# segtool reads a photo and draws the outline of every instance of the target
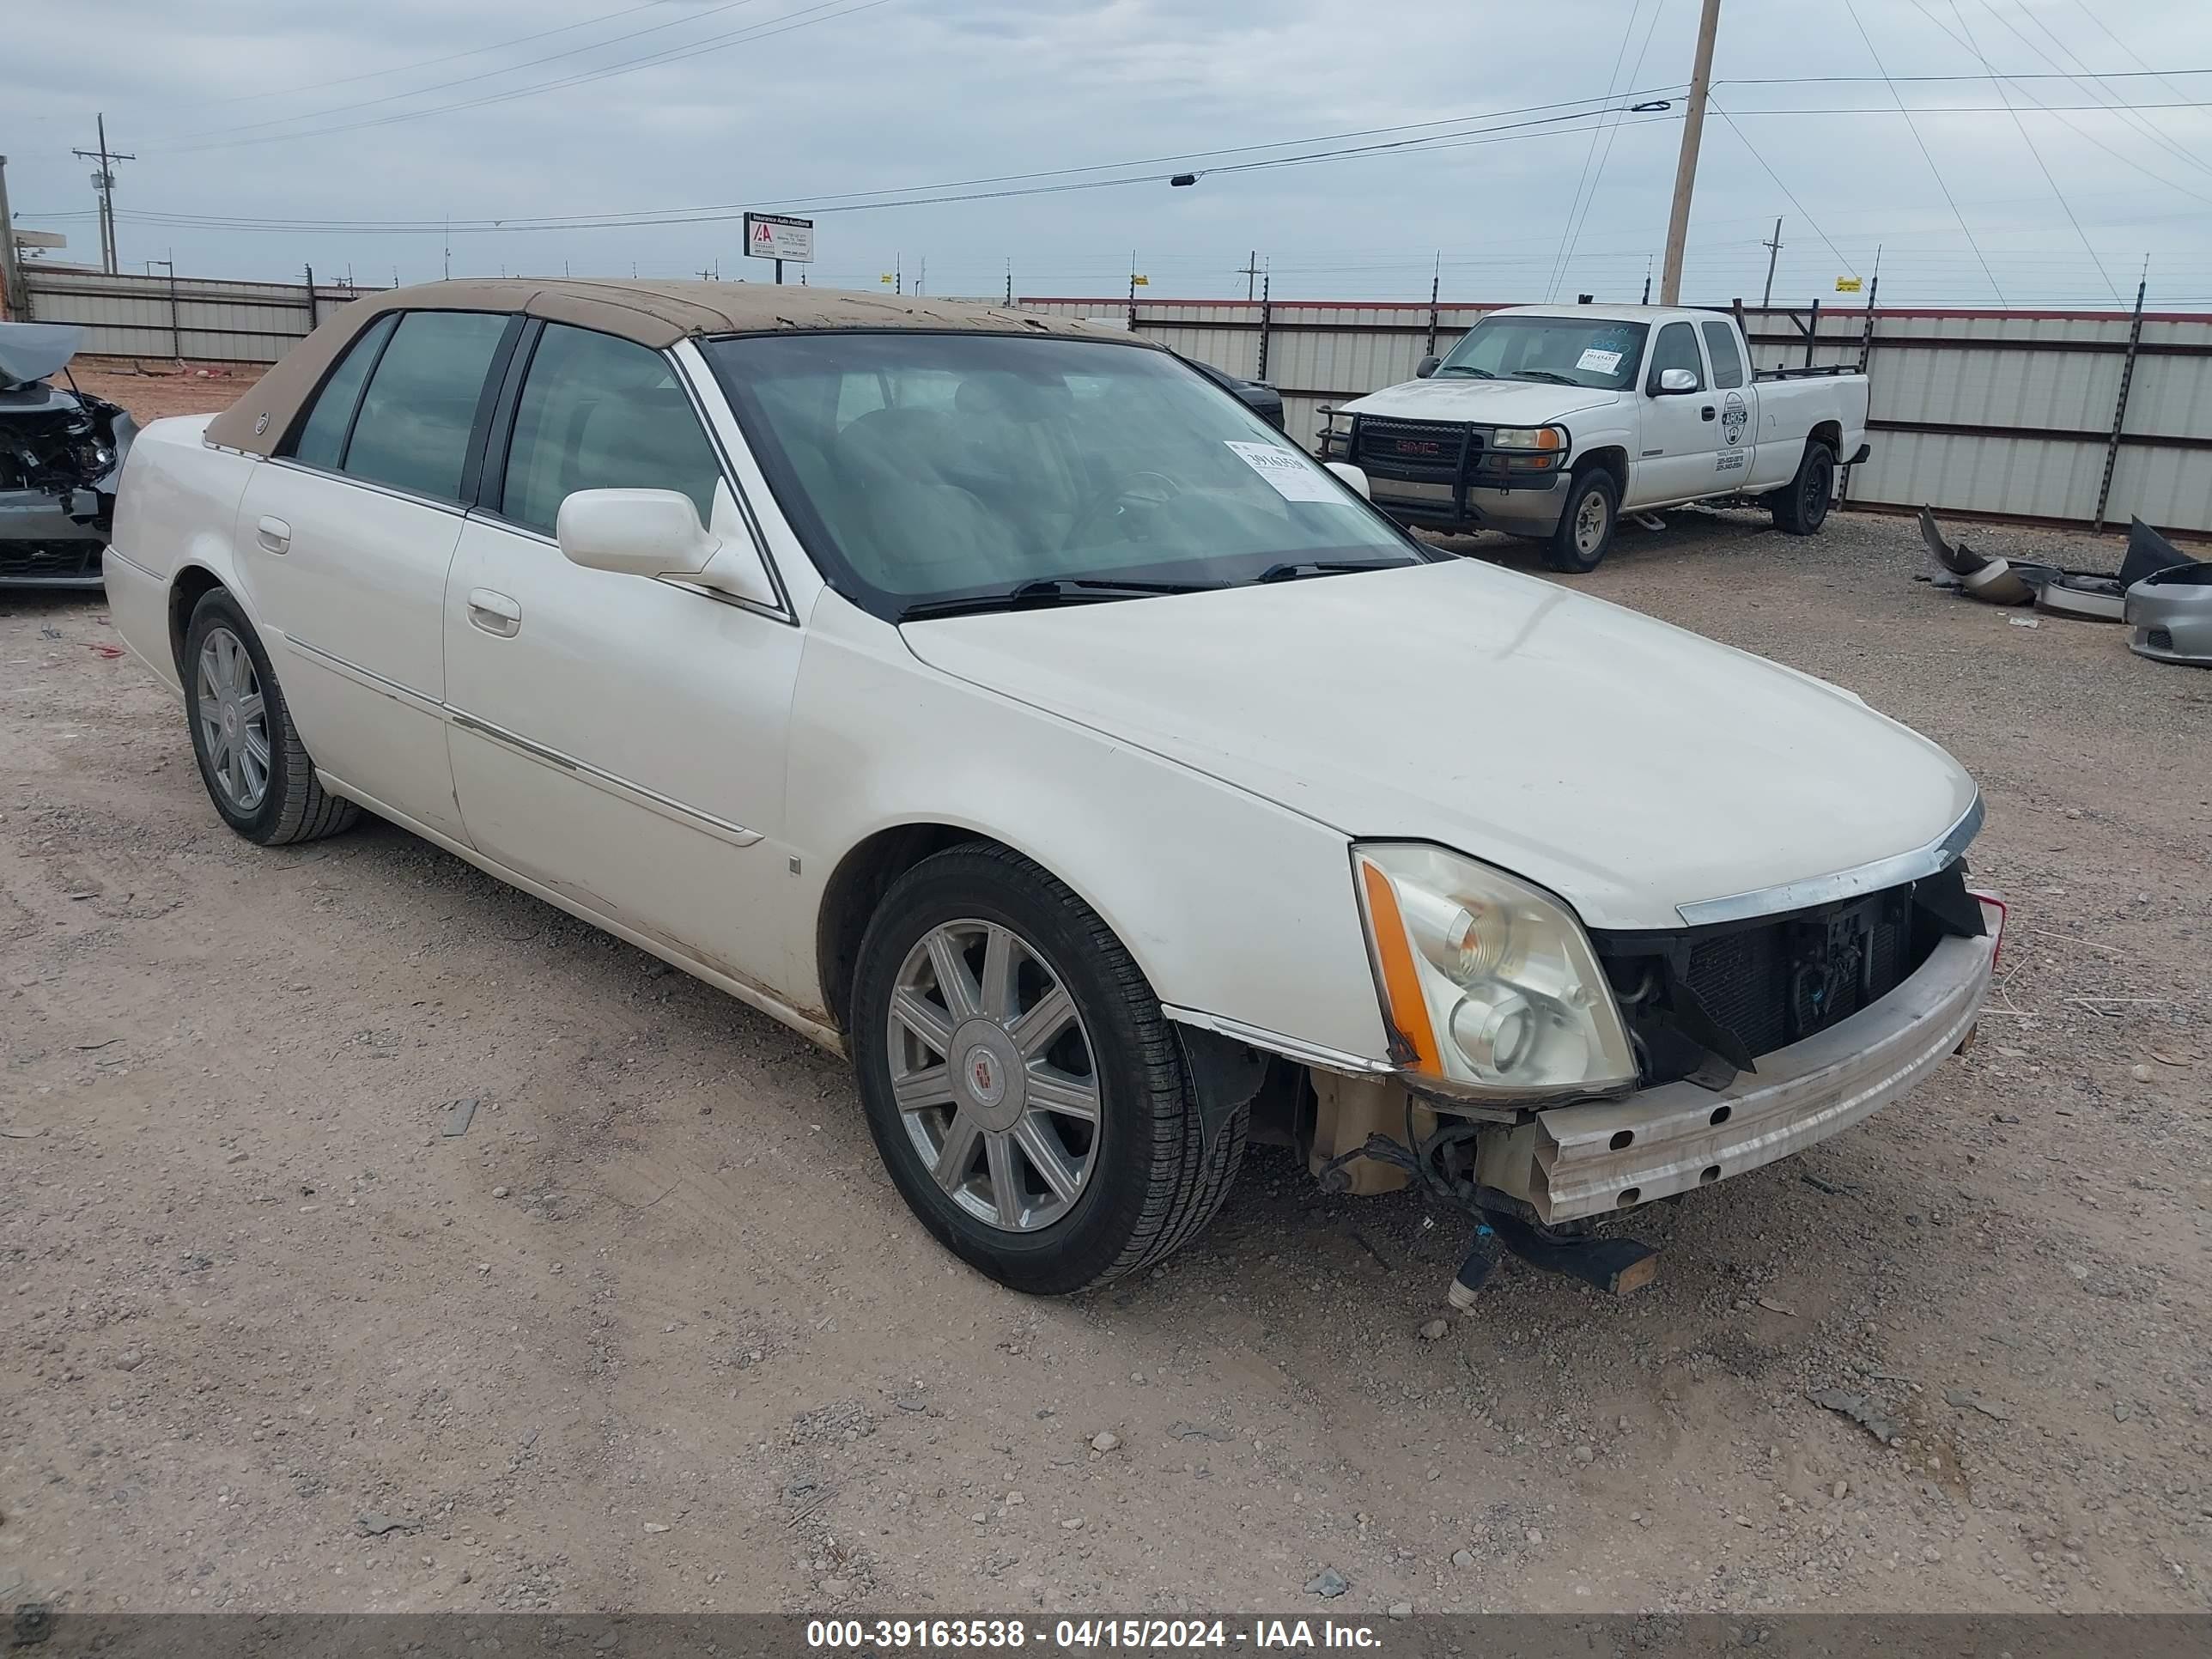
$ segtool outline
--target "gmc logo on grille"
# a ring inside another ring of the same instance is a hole
[[[1438,441],[1401,439],[1396,441],[1396,450],[1400,454],[1430,456],[1440,456],[1443,453],[1443,447]]]

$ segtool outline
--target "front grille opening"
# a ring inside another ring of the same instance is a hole
[[[2148,630],[2146,643],[2151,649],[2172,650],[2172,639],[2170,630],[2163,628],[2152,628]]]
[[[1595,943],[1627,1020],[1644,1087],[1692,1078],[1710,1087],[1724,1086],[1743,1062],[1798,1042],[1863,1010],[1892,991],[1924,962],[1942,936],[1942,927],[1927,906],[1915,904],[1913,883],[1873,894],[1785,915],[1673,933],[1604,934]],[[1727,1121],[1731,1108],[1722,1103],[1708,1119],[1715,1126]],[[1955,866],[1929,881],[1960,882]]]

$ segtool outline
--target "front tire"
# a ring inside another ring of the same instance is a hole
[[[1559,522],[1545,545],[1544,559],[1550,568],[1565,573],[1585,574],[1595,569],[1606,556],[1616,529],[1619,517],[1620,489],[1610,471],[1600,465],[1573,476]]]
[[[257,630],[227,591],[214,588],[201,599],[191,614],[180,665],[188,724],[203,783],[220,815],[235,832],[261,845],[283,845],[316,839],[349,829],[359,819],[358,806],[321,788]]]
[[[1776,526],[1785,533],[1804,536],[1819,532],[1828,514],[1832,498],[1836,464],[1834,453],[1825,442],[1808,443],[1793,482],[1771,497],[1771,509]]]
[[[850,1025],[859,1086],[872,1133],[896,1186],[929,1231],[960,1258],[1008,1287],[1038,1295],[1070,1293],[1156,1263],[1195,1236],[1222,1204],[1242,1159],[1249,1115],[1241,1109],[1205,1138],[1175,1033],[1134,961],[1093,910],[1040,866],[1006,848],[979,843],[952,848],[921,862],[892,884],[866,933],[856,975]]]

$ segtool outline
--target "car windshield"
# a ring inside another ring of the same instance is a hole
[[[1476,324],[1440,362],[1436,375],[1531,380],[1617,391],[1634,383],[1648,331],[1645,323],[1572,316],[1503,315],[1488,317]]]
[[[876,613],[893,619],[1002,599],[1009,603],[1093,601],[1423,562],[1425,556],[1395,526],[1237,400],[1167,353],[1119,343],[970,332],[847,331],[737,337],[704,347],[781,501],[833,585]]]

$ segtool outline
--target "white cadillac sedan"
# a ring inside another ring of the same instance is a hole
[[[1537,1263],[1624,1289],[1644,1277],[1649,1251],[1593,1224],[1799,1151],[1904,1094],[1967,1037],[1992,970],[2001,908],[1964,885],[1979,796],[1948,756],[1841,690],[1565,589],[1424,548],[1370,508],[1352,470],[1323,468],[1175,356],[1127,333],[1012,310],[764,286],[514,281],[439,283],[365,298],[325,323],[225,414],[153,423],[130,455],[104,572],[120,634],[180,698],[213,806],[240,836],[272,846],[342,831],[366,809],[694,974],[851,1058],[877,1146],[914,1212],[952,1251],[1011,1286],[1066,1292],[1155,1262],[1195,1235],[1221,1204],[1251,1138],[1292,1143],[1336,1189],[1423,1184]]]

